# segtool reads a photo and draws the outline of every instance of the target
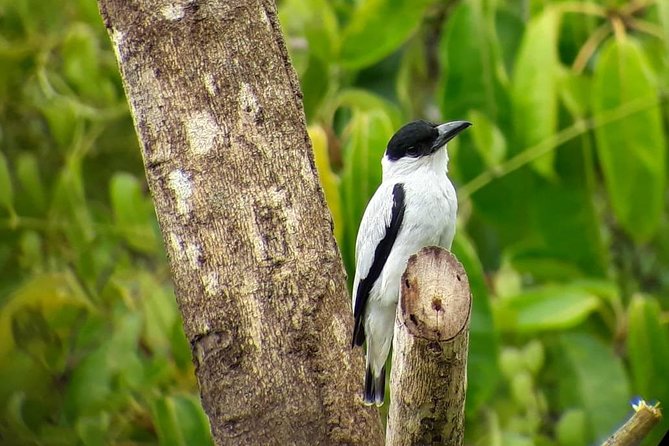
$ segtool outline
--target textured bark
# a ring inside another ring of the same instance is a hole
[[[659,403],[651,405],[642,400],[632,406],[635,412],[617,431],[602,444],[602,446],[636,446],[640,444],[657,424],[661,421],[662,415]],[[659,445],[665,446],[668,444],[664,441],[669,438],[669,431]]]
[[[350,350],[349,336],[352,320],[343,267],[332,232],[332,224],[319,183],[306,130],[298,81],[289,61],[272,0],[99,0],[100,11],[114,46],[142,150],[146,173],[166,247],[186,335],[190,341],[203,405],[210,420],[216,445],[273,444],[381,444],[382,432],[377,412],[361,405],[360,395],[363,366],[359,350]]]
[[[471,295],[467,276],[462,266],[450,252],[436,247],[428,247],[411,257],[402,279],[400,302],[394,332],[389,415],[386,442],[388,446],[411,445],[462,445],[464,440],[464,416],[466,385],[466,372],[471,304]]]

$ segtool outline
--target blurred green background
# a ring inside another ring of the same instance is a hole
[[[335,232],[351,278],[357,223],[380,178],[380,159],[392,132],[409,119],[471,120],[474,126],[449,144],[451,177],[459,190],[460,210],[454,250],[468,271],[474,294],[467,404],[467,444],[585,446],[603,439],[623,422],[637,396],[669,405],[669,216],[667,210],[667,147],[669,75],[669,2],[662,0],[543,1],[539,0],[280,0],[280,16],[294,65],[302,82],[305,109],[322,182],[335,223]],[[0,445],[210,445],[208,427],[197,396],[189,349],[183,334],[135,136],[111,47],[94,1],[0,0]],[[645,444],[654,445],[669,427],[667,418]]]

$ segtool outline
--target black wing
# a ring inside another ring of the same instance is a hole
[[[393,188],[393,205],[389,225],[386,226],[385,234],[375,249],[373,261],[366,277],[360,280],[357,288],[354,312],[354,316],[355,320],[353,334],[352,345],[362,346],[365,340],[364,323],[364,316],[366,304],[373,285],[379,277],[381,273],[399,232],[403,220],[405,209],[405,191],[402,183],[396,183]]]

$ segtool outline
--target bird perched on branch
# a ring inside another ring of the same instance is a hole
[[[457,202],[455,190],[447,175],[448,155],[445,144],[472,124],[465,121],[456,121],[438,125],[421,120],[408,123],[397,131],[390,140],[382,160],[383,180],[368,204],[359,227],[356,243],[356,270],[353,288],[353,308],[355,320],[352,345],[362,346],[365,341],[367,347],[364,401],[369,404],[383,405],[385,390],[385,364],[392,342],[401,277],[405,270],[409,257],[425,246],[436,245],[450,249],[455,233]]]

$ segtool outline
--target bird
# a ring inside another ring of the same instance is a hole
[[[355,273],[352,291],[352,304],[354,319],[352,346],[362,346],[366,341],[366,367],[363,397],[365,404],[382,406],[385,394],[385,365],[392,343],[397,304],[399,298],[401,277],[405,270],[409,257],[425,246],[435,245],[450,249],[455,235],[457,200],[455,189],[447,175],[449,158],[445,144],[472,124],[466,121],[455,121],[437,124],[422,119],[404,124],[389,140],[382,161],[382,181],[367,205],[358,229],[355,250]]]

